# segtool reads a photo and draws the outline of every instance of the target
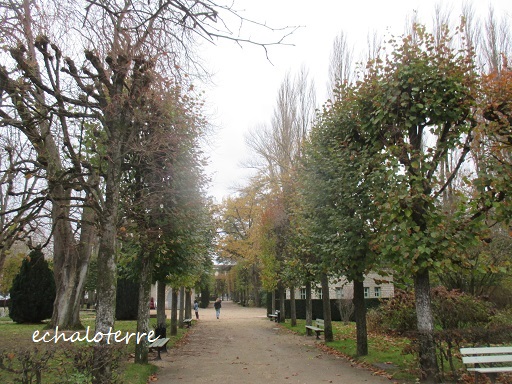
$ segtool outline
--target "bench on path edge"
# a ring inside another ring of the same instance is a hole
[[[185,319],[181,322],[183,323],[185,327],[190,328],[192,324],[192,318],[188,318],[190,319]]]
[[[157,349],[158,355],[155,359],[156,360],[161,360],[161,358],[160,353],[162,349],[165,349],[166,351],[166,346],[170,339],[171,338],[159,338],[149,345],[149,349]]]
[[[464,364],[472,365],[472,367],[466,369],[469,371],[475,372],[475,383],[478,383],[478,374],[488,375],[492,383],[494,383],[499,373],[512,372],[512,347],[479,347],[475,348],[461,348],[460,351],[462,358]],[[504,365],[504,363],[508,363],[508,365]]]
[[[267,318],[268,316],[270,320],[271,321],[279,322],[279,316],[280,312],[279,310],[275,310],[274,314],[267,314]]]
[[[319,339],[320,339],[320,333],[324,332],[324,320],[322,319],[316,319],[315,322],[315,326],[310,325],[306,325],[305,327],[307,332],[308,337],[309,336],[311,335],[311,331],[314,331],[316,334],[316,338]]]

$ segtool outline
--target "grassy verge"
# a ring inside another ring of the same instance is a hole
[[[73,383],[91,383],[87,373],[92,353],[93,344],[86,341],[73,343],[61,340],[57,343],[34,343],[32,338],[35,331],[39,331],[41,338],[45,331],[53,334],[54,330],[46,329],[46,324],[16,324],[9,318],[0,318],[0,383],[13,383],[21,377],[20,373],[9,372],[6,368],[10,367],[18,371],[24,366],[27,371],[39,363],[42,368],[42,383],[54,384]],[[149,377],[157,371],[157,367],[151,364],[143,365],[133,363],[133,356],[135,348],[135,341],[133,336],[129,344],[121,343],[114,343],[114,353],[117,358],[118,362],[115,372],[119,382],[130,384],[146,384]],[[136,321],[117,321],[115,325],[115,331],[121,331],[123,335],[136,332]],[[90,338],[94,337],[94,314],[88,313],[81,317],[84,327],[90,326]],[[167,347],[171,348],[186,335],[188,329],[179,329],[177,336],[171,337]],[[69,337],[73,332],[65,332]],[[85,335],[85,331],[81,331],[80,335]]]
[[[409,353],[404,352],[410,344],[408,339],[374,334],[368,334],[369,353],[367,356],[357,357],[356,350],[356,332],[354,323],[333,322],[333,327],[334,341],[324,344],[334,353],[340,354],[353,361],[365,365],[373,370],[384,374],[390,378],[404,382],[414,382],[418,376],[417,368],[418,366],[415,356]],[[297,320],[297,326],[292,328],[289,319],[283,326],[300,335],[306,335],[305,320]]]

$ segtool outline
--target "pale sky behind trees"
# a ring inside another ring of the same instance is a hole
[[[276,102],[277,92],[287,72],[295,75],[303,65],[308,70],[310,79],[314,81],[317,92],[317,107],[321,107],[327,99],[328,72],[332,48],[335,37],[343,32],[354,51],[355,61],[360,61],[368,48],[367,39],[375,34],[384,41],[393,35],[398,36],[404,33],[407,22],[416,10],[419,19],[430,30],[436,5],[440,6],[443,12],[451,11],[452,25],[457,25],[462,11],[462,5],[469,1],[457,0],[319,0],[313,2],[304,0],[237,0],[235,7],[242,16],[276,28],[302,26],[285,39],[283,43],[292,45],[276,45],[268,48],[268,60],[264,48],[254,45],[245,45],[241,47],[230,41],[220,41],[215,45],[205,46],[200,56],[207,64],[207,69],[213,73],[213,85],[207,88],[205,96],[208,116],[215,129],[205,150],[211,162],[206,171],[213,180],[208,192],[219,202],[233,192],[236,187],[247,184],[247,177],[253,172],[242,165],[252,155],[245,143],[245,137],[248,131],[269,124]],[[474,0],[469,2],[475,11],[475,16],[482,21],[486,19],[491,5],[498,23],[505,17],[512,26],[512,0]],[[267,34],[260,28],[255,28],[249,38],[258,42],[277,41],[284,32],[277,31],[272,35]]]

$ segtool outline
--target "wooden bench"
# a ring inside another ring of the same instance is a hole
[[[269,317],[270,321],[274,321],[277,322],[279,321],[279,316],[280,312],[279,310],[275,310],[274,314],[268,314],[267,316]]]
[[[480,347],[476,348],[461,348],[460,351],[462,358],[464,364],[472,365],[472,367],[466,369],[469,371],[475,372],[475,383],[478,383],[478,374],[488,375],[492,383],[494,383],[498,374],[501,373],[512,372],[512,347]]]
[[[155,359],[156,360],[161,360],[161,358],[160,354],[161,350],[165,348],[166,350],[166,344],[169,342],[170,338],[159,338],[149,345],[149,349],[157,349],[158,355]]]
[[[316,319],[315,322],[315,326],[309,325],[304,326],[306,327],[307,334],[308,336],[311,335],[311,331],[314,331],[316,334],[316,338],[319,339],[320,339],[320,333],[324,332],[324,320],[322,319]]]
[[[192,323],[192,318],[188,318],[190,319],[185,319],[181,322],[183,323],[185,327],[190,328]]]

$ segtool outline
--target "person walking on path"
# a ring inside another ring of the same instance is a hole
[[[221,299],[219,298],[218,297],[214,304],[215,312],[216,310],[216,316],[218,320],[220,316],[220,310],[222,305],[221,304]]]
[[[199,306],[197,300],[194,301],[194,305],[193,307],[195,312],[196,320],[199,320],[199,314],[198,309],[199,311]]]

